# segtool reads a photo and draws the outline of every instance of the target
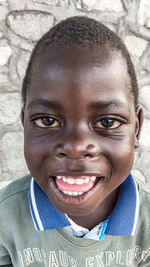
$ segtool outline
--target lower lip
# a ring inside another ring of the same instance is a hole
[[[55,197],[59,199],[59,201],[60,201],[66,205],[70,205],[77,206],[82,204],[87,201],[88,198],[92,197],[99,188],[105,183],[106,179],[107,178],[102,177],[96,179],[99,179],[95,184],[90,190],[86,192],[81,195],[76,196],[72,196],[65,194],[61,191],[59,189],[53,177],[49,177],[50,182],[50,186],[53,191],[55,192]]]

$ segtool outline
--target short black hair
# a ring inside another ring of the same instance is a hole
[[[138,106],[138,86],[135,72],[133,64],[129,54],[123,42],[116,33],[115,33],[106,26],[98,21],[84,16],[75,16],[66,19],[62,21],[55,26],[50,29],[47,33],[42,36],[35,46],[31,55],[29,62],[23,82],[22,91],[22,97],[23,105],[25,105],[27,92],[30,88],[31,78],[33,70],[36,66],[35,62],[38,58],[42,56],[42,52],[53,47],[60,47],[67,46],[72,48],[77,47],[81,48],[91,46],[103,46],[109,48],[110,52],[113,51],[119,51],[125,60],[127,64],[128,72],[130,77],[131,83],[131,90],[134,98],[135,110]]]

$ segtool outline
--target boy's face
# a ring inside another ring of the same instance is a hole
[[[109,201],[118,187],[127,177],[132,167],[134,154],[134,147],[138,145],[138,136],[140,129],[140,124],[141,111],[135,113],[134,101],[130,87],[130,80],[127,70],[126,64],[120,55],[114,54],[110,55],[103,49],[96,48],[87,50],[71,49],[58,49],[44,54],[33,73],[30,92],[28,91],[26,104],[23,116],[24,131],[25,137],[25,156],[30,172],[34,178],[51,200],[57,209],[69,215],[76,216],[87,215],[99,209],[104,200]]]

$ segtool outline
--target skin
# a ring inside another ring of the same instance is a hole
[[[105,49],[96,47],[91,49],[64,49],[57,48],[43,54],[36,66],[33,72],[30,91],[28,89],[26,104],[22,112],[22,121],[24,128],[25,146],[25,156],[28,167],[33,177],[51,200],[57,209],[67,214],[73,220],[80,225],[89,229],[109,216],[116,202],[119,190],[119,186],[127,177],[132,167],[134,158],[134,148],[139,146],[139,138],[143,117],[142,108],[135,111],[133,94],[131,92],[129,75],[128,75],[126,62],[118,52],[108,53]],[[93,189],[81,196],[76,197],[64,195],[58,188],[53,177],[60,175],[76,177],[81,176],[95,176],[100,177]],[[46,126],[43,121],[43,117],[51,117],[52,125]]]

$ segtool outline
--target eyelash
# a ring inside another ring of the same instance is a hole
[[[36,126],[40,128],[60,128],[62,125],[60,121],[54,117],[53,116],[43,115],[38,115],[38,116],[31,118],[31,122]],[[46,125],[46,123],[51,123],[48,125]],[[44,122],[45,120],[45,124],[44,126]],[[42,121],[43,119],[43,122]],[[43,127],[42,125],[43,124]]]
[[[123,125],[121,124],[125,124],[125,121],[123,119],[110,117],[105,117],[101,119],[98,119],[93,125],[93,129],[98,130],[114,130],[119,128]],[[38,116],[31,118],[31,122],[36,126],[40,128],[60,128],[62,127],[62,123],[59,120],[52,116],[44,115],[38,115]],[[109,123],[112,125],[107,125],[105,124]],[[46,126],[46,123],[50,123],[49,125],[47,124]],[[45,125],[44,123],[45,120]],[[43,123],[42,121],[43,119]],[[115,124],[115,128],[114,126]]]
[[[125,121],[123,119],[110,117],[105,117],[107,118],[104,118],[97,120],[94,124],[93,128],[99,130],[99,129],[114,130],[119,128],[123,125],[121,124],[125,124]],[[107,127],[106,123],[110,123],[112,125],[108,125]],[[99,123],[102,125],[98,126],[95,124],[99,124]],[[105,127],[104,125],[105,123]]]

